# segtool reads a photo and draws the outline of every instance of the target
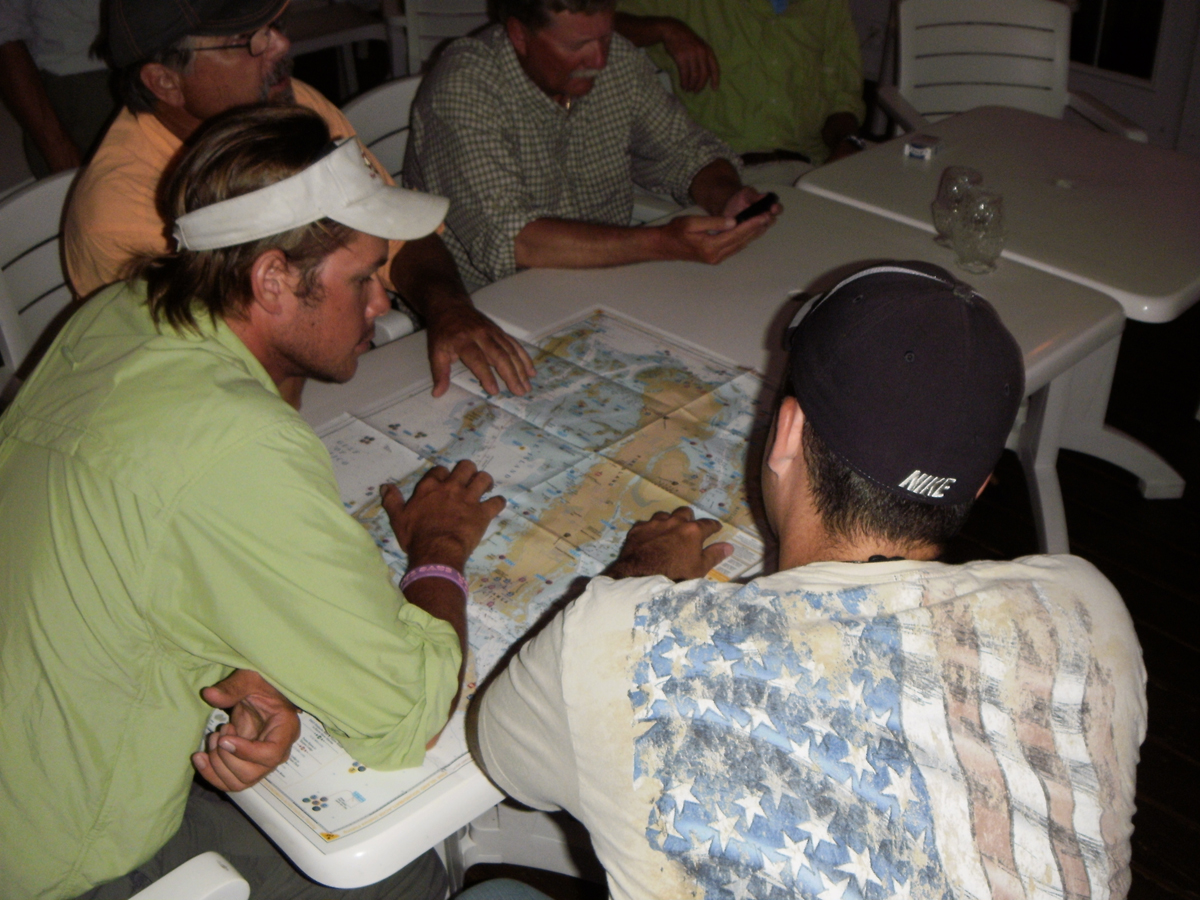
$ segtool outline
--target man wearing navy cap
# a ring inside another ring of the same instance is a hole
[[[155,201],[161,179],[177,159],[182,146],[203,123],[231,107],[262,102],[298,104],[321,114],[335,138],[351,137],[355,132],[343,114],[315,89],[290,78],[286,17],[289,0],[107,0],[103,9],[101,47],[113,73],[123,107],[73,188],[64,222],[64,254],[69,283],[79,299],[127,276],[130,262],[140,255],[168,252],[168,231]],[[385,286],[398,292],[426,322],[435,396],[447,390],[451,364],[460,358],[489,393],[498,390],[498,378],[518,395],[528,390],[533,368],[524,349],[487,318],[476,311],[439,236],[435,234],[413,242],[392,241],[381,273]]]
[[[720,526],[682,509],[633,526],[618,561],[520,652],[482,698],[476,732],[478,757],[497,786],[535,809],[566,809],[587,826],[615,898],[903,898],[1123,897],[1128,889],[1135,769],[1145,725],[1144,668],[1131,620],[1115,590],[1089,562],[1066,555],[948,565],[935,560],[963,523],[1004,447],[1023,393],[1022,353],[987,302],[944,270],[926,263],[884,263],[856,273],[805,307],[791,334],[787,385],[767,438],[762,474],[765,515],[778,540],[778,571],[741,585],[702,580],[728,547],[704,543]]]

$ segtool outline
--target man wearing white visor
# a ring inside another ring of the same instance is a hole
[[[285,758],[296,735],[295,712],[262,679],[321,719],[359,761],[386,770],[420,764],[427,744],[441,730],[457,693],[465,623],[461,570],[503,499],[481,500],[492,479],[463,462],[453,472],[435,468],[406,501],[394,488],[384,493],[397,537],[412,564],[401,595],[392,585],[371,537],[343,511],[326,449],[278,390],[290,378],[346,381],[369,345],[374,319],[389,307],[377,274],[389,241],[430,235],[441,224],[446,200],[388,186],[365,161],[358,142],[332,143],[325,122],[305,108],[247,108],[211,122],[165,186],[164,209],[175,225],[176,252],[141,261],[139,279],[111,286],[94,297],[67,324],[0,422],[0,868],[6,897],[125,898],[201,850],[218,850],[251,882],[252,897],[436,898],[445,895],[442,865],[430,852],[382,884],[349,893],[320,888],[299,875],[220,793],[194,785],[189,758],[200,744],[209,703],[235,707],[237,726],[209,741],[192,759],[212,785],[233,791],[253,783]]]
[[[196,131],[218,114],[240,105],[267,102],[305,107],[321,115],[335,138],[355,135],[344,115],[314,88],[291,78],[287,26],[289,0],[108,0],[103,4],[98,52],[111,65],[114,85],[122,106],[92,158],[73,186],[63,225],[64,260],[70,286],[77,297],[86,298],[104,286],[125,278],[137,256],[167,252],[170,228],[156,203],[160,184]],[[439,236],[430,234],[421,240],[392,240],[381,276],[425,322],[435,397],[448,389],[451,364],[460,359],[490,394],[504,385],[519,395],[527,392],[534,367],[522,347],[474,307]],[[284,395],[299,404],[298,382]],[[392,180],[377,164],[384,180]]]

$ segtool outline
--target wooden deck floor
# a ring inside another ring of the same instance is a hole
[[[1073,552],[1093,562],[1118,587],[1134,618],[1148,671],[1149,731],[1141,752],[1134,837],[1132,900],[1200,899],[1200,663],[1200,422],[1193,418],[1200,398],[1200,305],[1172,323],[1164,325],[1127,324],[1107,420],[1160,452],[1189,482],[1183,500],[1146,502],[1138,493],[1132,475],[1081,453],[1062,452],[1059,467]],[[1035,535],[1022,472],[1013,454],[1006,454],[997,471],[997,483],[984,493],[965,530],[949,550],[949,559],[1008,558],[1035,552]],[[510,867],[478,866],[467,873],[470,881],[503,875],[529,881],[558,900],[598,900],[606,895],[602,888],[552,874]]]

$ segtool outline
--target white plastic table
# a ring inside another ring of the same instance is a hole
[[[477,307],[520,336],[546,332],[591,308],[607,308],[752,368],[778,384],[783,359],[782,335],[797,305],[785,302],[792,292],[830,287],[842,273],[873,258],[914,259],[937,263],[955,273],[952,252],[936,245],[924,231],[795,189],[778,188],[785,211],[773,228],[747,249],[715,267],[687,262],[649,263],[595,270],[529,270],[475,292]],[[1118,303],[1096,290],[1005,259],[993,274],[966,278],[994,305],[1024,351],[1030,410],[1016,443],[1029,483],[1040,544],[1047,552],[1069,552],[1055,463],[1063,435],[1074,427],[1066,413],[1091,409],[1098,401],[1092,369],[1109,367],[1109,356],[1115,354],[1126,319]]]
[[[968,165],[983,173],[985,185],[1004,196],[1007,238],[1003,256],[1100,290],[1119,301],[1130,319],[1153,323],[1172,321],[1200,298],[1200,159],[1082,126],[1011,108],[981,107],[935,123],[925,129],[943,140],[940,152],[929,163],[905,158],[901,137],[804,175],[800,188],[934,234],[929,208],[942,170],[949,165]],[[1184,480],[1150,449],[1103,423],[1118,347],[1115,343],[1084,375],[1091,381],[1091,405],[1072,411],[1060,445],[1109,460],[1137,475],[1144,495],[1150,499],[1182,496]]]
[[[777,382],[783,356],[781,335],[797,304],[787,300],[793,291],[829,283],[848,264],[874,257],[925,259],[948,267],[951,254],[931,243],[922,232],[852,208],[790,189],[780,190],[787,211],[774,228],[744,252],[716,267],[685,263],[657,263],[589,271],[530,270],[476,292],[478,306],[522,337],[544,334],[592,309],[606,308],[759,371]],[[1031,484],[1040,540],[1051,552],[1066,552],[1066,532],[1054,463],[1061,415],[1072,390],[1072,370],[1119,338],[1125,317],[1115,301],[1089,288],[1007,261],[975,285],[996,307],[1024,351],[1031,410],[1020,433],[1020,450]],[[414,801],[362,831],[326,845],[261,787],[235,795],[234,799],[306,874],[333,887],[354,887],[378,881],[449,837],[450,874],[462,860],[454,835],[497,803],[501,796],[471,763],[429,788]],[[364,413],[395,392],[430,381],[423,333],[416,333],[364,355],[355,378],[346,385],[308,384],[301,412],[317,430],[344,413]],[[535,847],[523,861],[564,870],[547,862],[554,842],[522,831],[521,842]]]

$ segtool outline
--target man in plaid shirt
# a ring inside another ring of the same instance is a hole
[[[451,198],[445,239],[467,283],[483,285],[526,267],[588,268],[659,259],[684,259],[716,264],[744,247],[772,224],[780,206],[739,224],[732,218],[761,195],[741,183],[736,154],[724,143],[689,120],[681,104],[658,82],[652,65],[613,29],[615,0],[499,0],[497,26],[451,44],[427,78],[415,103],[404,175],[408,185]],[[630,227],[634,184],[687,205],[698,204],[708,215],[682,216],[660,226]]]

